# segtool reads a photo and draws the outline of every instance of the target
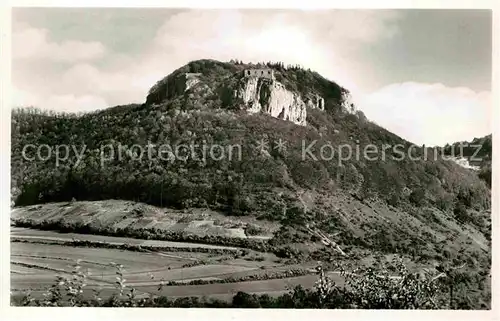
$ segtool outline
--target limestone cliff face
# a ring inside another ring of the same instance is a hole
[[[324,98],[317,94],[310,94],[308,98],[306,99],[306,103],[307,107],[315,109],[319,109],[322,111],[326,110],[325,109],[324,102]]]
[[[357,109],[353,103],[352,97],[350,93],[346,91],[342,93],[342,101],[341,105],[347,112],[352,114],[356,114],[357,110]]]
[[[268,114],[274,117],[293,122],[298,125],[305,126],[307,114],[306,107],[324,109],[324,99],[316,95],[312,95],[304,99],[299,95],[285,88],[283,84],[275,80],[256,77],[246,77],[242,79],[242,85],[234,91],[235,98],[241,99],[245,106],[248,112],[254,113],[261,112]]]
[[[200,78],[201,74],[199,73],[186,73],[184,82],[185,88],[184,90],[186,91],[190,89],[200,82],[199,76]]]

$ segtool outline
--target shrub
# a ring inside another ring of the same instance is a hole
[[[488,167],[482,168],[478,174],[479,178],[485,181],[490,189],[492,185],[492,169],[490,164]]]
[[[467,213],[467,209],[464,204],[459,203],[458,205],[457,203],[453,211],[456,219],[463,223],[465,223],[469,221],[469,218]]]
[[[260,303],[257,296],[255,295],[251,295],[244,292],[239,291],[233,298],[232,303],[233,307],[236,308],[261,308]]]
[[[399,205],[401,198],[399,195],[394,193],[387,199],[387,203],[390,205],[395,207]]]
[[[258,235],[263,232],[263,229],[260,227],[256,225],[250,224],[250,226],[249,224],[245,230],[245,234],[248,235],[252,236],[254,235]]]
[[[421,206],[425,205],[426,201],[426,197],[425,190],[421,188],[418,188],[411,192],[411,193],[409,197],[410,202],[417,206]]]
[[[436,197],[436,199],[435,203],[438,208],[444,211],[446,211],[450,210],[453,206],[453,202],[454,198],[453,194],[449,193],[443,193],[445,194]]]

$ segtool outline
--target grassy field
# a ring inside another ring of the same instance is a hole
[[[208,295],[206,296],[229,294],[236,294],[239,290],[248,293],[259,293],[280,294],[284,291],[291,289],[298,285],[301,285],[306,288],[311,288],[317,280],[317,275],[305,275],[307,276],[302,276],[283,279],[276,279],[244,282],[216,284],[210,284],[191,286],[172,286],[164,287],[160,293],[162,296],[182,297],[189,296],[199,296]],[[137,286],[137,289],[142,292],[151,293],[158,293],[156,287],[150,286]],[[337,274],[331,274],[336,283],[342,283],[342,278]]]
[[[33,230],[13,227],[11,231],[11,238],[17,241],[11,242],[11,289],[15,294],[31,290],[33,296],[40,296],[54,281],[57,275],[70,275],[76,261],[80,260],[81,271],[90,272],[86,293],[90,296],[93,289],[101,289],[101,296],[113,292],[116,273],[115,263],[123,266],[123,270],[126,286],[136,288],[140,295],[196,296],[214,295],[218,297],[242,290],[249,293],[269,292],[279,294],[296,285],[312,286],[317,277],[313,275],[272,280],[234,282],[239,278],[255,275],[261,277],[299,267],[295,265],[284,265],[274,254],[252,252],[242,259],[226,255],[215,255],[211,253],[183,252],[182,248],[205,246],[216,249],[227,247],[175,242],[151,241],[103,236]],[[73,239],[125,244],[147,244],[157,246],[179,247],[178,251],[172,252],[140,252],[106,248],[89,248],[50,244],[53,240],[69,241]],[[231,278],[231,283],[206,284],[202,285],[169,285],[158,291],[160,284],[170,281],[186,283],[195,280],[214,280],[223,281]]]
[[[319,263],[311,261],[298,262],[278,259],[274,254],[249,251],[245,254],[215,254],[211,252],[197,252],[187,251],[186,243],[180,248],[171,251],[153,250],[145,252],[113,248],[75,247],[69,245],[75,243],[53,244],[52,239],[68,239],[68,235],[58,233],[15,229],[12,236],[16,241],[11,243],[11,302],[16,302],[28,293],[34,298],[43,300],[57,281],[58,276],[71,277],[77,259],[79,270],[85,273],[91,272],[84,281],[86,285],[82,293],[85,300],[93,300],[97,295],[104,301],[123,290],[127,296],[131,289],[135,290],[135,299],[160,300],[167,298],[187,300],[191,297],[202,299],[218,299],[232,302],[235,297],[243,292],[249,294],[265,294],[280,301],[286,293],[296,293],[298,285],[306,289],[314,288],[319,276],[312,269]],[[459,308],[466,303],[473,307],[475,302],[467,303],[468,295],[479,298],[486,297],[475,303],[479,308],[489,307],[487,297],[481,293],[462,289],[458,282],[455,287],[458,292],[452,307]],[[327,270],[325,274],[335,283],[338,289],[351,289],[352,285],[337,271]],[[365,280],[372,282],[370,291],[378,291],[379,283],[375,280],[382,276],[377,274],[377,278],[364,276]],[[447,298],[448,294],[445,290],[438,295],[439,300],[445,300],[440,306],[452,305]],[[364,292],[369,286],[360,282],[360,295],[370,295]],[[369,266],[377,258],[367,257],[362,261]],[[122,238],[120,241],[125,244],[139,240]],[[122,277],[118,277],[116,264],[123,266],[121,273]],[[105,236],[100,236],[95,239],[104,242],[111,239]],[[398,279],[402,277],[389,272],[389,279]],[[124,287],[116,286],[117,280],[124,283]],[[421,270],[416,266],[410,266],[411,270]],[[83,235],[73,234],[76,239]],[[191,244],[195,249],[200,244]],[[472,277],[469,282],[477,282]],[[489,284],[485,284],[485,288],[489,288]]]

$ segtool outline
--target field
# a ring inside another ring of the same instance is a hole
[[[311,259],[298,261],[293,259],[280,258],[270,252],[261,252],[247,248],[186,242],[177,242],[61,232],[23,228],[12,226],[11,231],[11,303],[17,305],[27,293],[34,299],[54,298],[50,291],[58,282],[57,277],[71,278],[76,266],[87,275],[82,299],[91,300],[97,296],[104,302],[121,291],[128,296],[134,288],[134,297],[142,302],[163,302],[167,299],[180,303],[174,306],[196,306],[196,297],[203,303],[208,299],[217,299],[234,305],[238,296],[252,294],[260,295],[265,294],[280,306],[290,304],[283,301],[287,296],[294,302],[297,293],[304,300],[314,300],[314,293],[303,297],[297,286],[307,289],[313,288],[320,278],[315,268],[319,263],[327,269],[325,274],[333,281],[338,289],[352,289],[352,278],[346,282],[336,265]],[[466,304],[473,306],[474,302],[467,303],[470,295],[481,299],[474,304],[480,308],[488,307],[487,293],[467,290],[457,283],[456,306]],[[378,282],[378,278],[385,278],[379,273],[375,278],[354,273],[356,281],[361,276],[357,295],[371,295],[369,291],[378,291],[379,287],[398,283]],[[349,263],[354,263],[358,266],[375,267],[379,262],[403,258],[393,254],[382,257],[366,255],[352,262],[348,259],[340,259],[341,266],[349,268]],[[437,275],[430,263],[417,263],[403,257],[407,271],[418,272],[424,283],[428,276],[420,273],[425,271]],[[471,274],[467,282],[480,282],[479,290],[489,288],[488,280],[483,281]],[[442,307],[449,303],[447,291],[436,293]],[[403,278],[392,270],[387,270],[389,279],[399,280]],[[338,308],[339,301],[332,301],[332,307]],[[117,281],[123,282],[124,287],[117,286]],[[351,297],[340,293],[339,298]],[[398,291],[397,287],[388,291]],[[298,308],[302,304],[297,300]]]
[[[307,275],[273,278],[292,269],[299,269],[298,265],[284,265],[275,255],[268,253],[259,253],[252,251],[244,257],[215,254],[210,252],[182,251],[189,248],[194,249],[201,248],[235,250],[237,248],[202,244],[158,241],[153,241],[125,238],[44,231],[12,227],[11,232],[11,291],[16,295],[30,290],[33,296],[39,296],[53,284],[57,275],[70,276],[76,261],[80,260],[81,271],[90,272],[87,284],[88,294],[92,288],[101,290],[101,296],[111,295],[116,279],[116,264],[122,265],[126,286],[135,288],[139,296],[164,295],[173,297],[194,296],[208,296],[218,298],[226,298],[239,291],[250,293],[267,293],[271,295],[278,295],[299,284],[310,288],[318,277],[311,273]],[[160,251],[149,251],[141,252],[110,248],[72,247],[64,243],[75,239],[101,242],[116,245],[125,244],[162,246],[176,248],[176,252]],[[187,284],[194,281],[217,282],[212,284]],[[165,284],[159,291],[160,284]],[[245,281],[237,282],[244,277]],[[253,277],[258,280],[248,280]]]
[[[185,210],[163,209],[148,205],[129,201],[109,200],[105,201],[66,203],[53,203],[15,208],[11,212],[11,219],[27,217],[36,221],[41,220],[53,222],[77,222],[88,223],[95,227],[103,227],[118,229],[129,227],[140,228],[154,228],[161,231],[182,232],[199,236],[215,236],[245,238],[256,238],[265,239],[270,238],[279,227],[278,223],[259,221],[252,217],[229,218],[218,212],[206,209],[191,209]],[[258,234],[247,235],[246,230],[250,227],[259,230]]]
[[[385,271],[381,266],[401,260],[409,271],[425,278],[438,275],[436,266],[444,260],[436,254],[431,242],[438,241],[440,246],[448,246],[447,256],[450,266],[465,267],[460,276],[464,281],[457,281],[454,306],[483,308],[489,306],[489,276],[481,268],[489,243],[478,230],[450,219],[446,213],[432,210],[416,212],[412,220],[420,222],[417,216],[433,217],[434,228],[431,234],[422,227],[420,238],[427,248],[426,256],[417,257],[409,239],[399,245],[394,238],[385,239],[387,233],[374,235],[373,240],[383,245],[394,244],[404,250],[405,254],[389,251],[373,251],[359,246],[340,244],[349,256],[343,257],[303,231],[280,228],[280,224],[248,217],[224,216],[209,210],[196,209],[181,211],[167,210],[132,202],[112,200],[108,202],[77,202],[40,205],[14,208],[11,218],[11,288],[13,304],[29,292],[33,298],[42,299],[56,282],[57,276],[70,277],[77,261],[81,270],[89,275],[83,292],[85,299],[92,299],[97,291],[104,301],[117,293],[117,264],[122,266],[126,294],[135,289],[135,298],[184,300],[188,297],[215,299],[231,301],[241,292],[249,294],[267,294],[280,303],[297,285],[310,290],[320,278],[315,270],[319,263],[327,270],[326,274],[341,288],[350,286],[339,273],[340,267],[348,269],[372,267],[379,271]],[[372,215],[394,224],[413,225],[402,217],[391,217],[382,205],[365,205],[351,201],[348,217],[343,214],[350,224]],[[466,261],[453,257],[454,250],[473,257]],[[444,287],[438,297],[451,297],[449,289]],[[443,299],[439,306],[452,306],[450,299]],[[395,276],[396,270],[388,269],[390,279]],[[369,282],[375,282],[372,288],[378,289],[377,280],[368,278]],[[256,240],[269,238],[273,234],[272,242]],[[367,288],[366,283],[358,289]]]

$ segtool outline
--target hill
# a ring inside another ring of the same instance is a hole
[[[151,88],[144,104],[121,106],[82,115],[51,114],[32,109],[15,110],[12,116],[12,195],[16,206],[55,202],[119,199],[178,209],[205,208],[233,217],[250,216],[262,221],[278,222],[281,228],[274,232],[272,244],[294,246],[301,251],[316,249],[319,241],[304,228],[306,223],[325,232],[342,247],[411,255],[415,259],[430,260],[455,259],[462,262],[467,260],[474,267],[489,266],[490,208],[491,199],[488,187],[473,171],[461,167],[452,161],[429,157],[427,149],[416,146],[368,120],[350,104],[347,90],[312,71],[276,63],[256,65],[200,59],[178,69]],[[246,76],[244,71],[250,69],[273,70],[273,79]],[[358,155],[373,145],[378,149],[376,158]],[[131,219],[129,231],[139,229]],[[22,217],[29,219],[31,212],[26,208]],[[354,153],[350,158],[343,153],[349,150]],[[168,146],[165,152],[159,145]]]

